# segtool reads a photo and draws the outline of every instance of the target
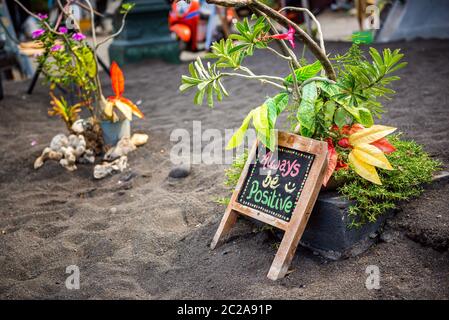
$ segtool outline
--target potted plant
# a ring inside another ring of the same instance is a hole
[[[102,116],[101,126],[103,133],[104,142],[108,145],[114,145],[124,137],[131,137],[131,132],[130,123],[132,120],[133,114],[140,118],[145,116],[133,102],[123,96],[124,90],[124,84],[125,82],[123,74],[116,62],[113,62],[111,66],[110,73],[112,84],[112,88],[115,95],[111,96],[106,99],[102,98],[101,102],[103,111]]]
[[[347,226],[360,227],[375,221],[402,200],[419,195],[422,184],[431,181],[432,173],[439,168],[439,162],[431,159],[415,142],[401,140],[400,134],[391,135],[397,128],[374,123],[374,116],[380,119],[384,108],[379,99],[391,97],[394,93],[389,84],[400,79],[393,73],[406,66],[400,50],[385,49],[382,53],[374,48],[369,48],[369,59],[355,43],[346,54],[328,58],[325,48],[320,25],[308,9],[288,7],[275,11],[258,0],[235,1],[229,0],[208,0],[209,3],[226,6],[246,5],[254,12],[252,17],[236,24],[237,33],[212,45],[208,58],[214,60],[205,65],[199,58],[189,66],[189,75],[182,76],[180,91],[197,90],[193,103],[202,104],[204,99],[211,108],[216,100],[220,101],[228,95],[222,80],[229,77],[239,77],[269,85],[279,89],[278,94],[263,101],[245,117],[241,126],[229,141],[226,148],[233,149],[242,143],[248,127],[252,123],[259,141],[272,151],[275,146],[277,119],[281,113],[287,113],[292,133],[324,141],[328,143],[328,165],[324,186],[331,181],[344,203]],[[256,49],[269,51],[288,65],[291,73],[285,75],[272,75],[256,74],[244,64]],[[297,25],[281,13],[286,10],[305,11],[317,25],[318,44]],[[234,188],[245,160],[245,155],[239,157],[227,172],[227,185]],[[303,54],[299,59],[295,52],[297,39],[314,54],[316,61],[307,62]],[[274,23],[280,24],[286,32],[280,33]],[[272,42],[278,42],[282,52],[272,46]]]
[[[53,108],[48,114],[53,115],[59,115],[66,122],[69,132],[71,132],[73,123],[78,119],[83,108],[88,111],[87,119],[93,132],[89,137],[89,144],[94,145],[97,152],[103,152],[103,143],[114,145],[121,137],[130,135],[130,122],[132,112],[140,117],[144,116],[131,101],[123,97],[124,85],[123,73],[114,61],[110,69],[112,85],[115,95],[106,99],[103,94],[98,70],[99,66],[97,54],[98,48],[119,34],[123,29],[127,15],[134,5],[130,3],[126,3],[121,6],[120,13],[123,14],[122,25],[116,33],[97,43],[94,23],[92,22],[92,46],[86,41],[86,37],[81,31],[70,11],[70,1],[62,8],[55,22],[52,26],[47,14],[34,14],[18,1],[14,1],[38,21],[39,27],[31,34],[42,49],[42,54],[37,56],[38,65],[45,77],[46,82],[50,84],[50,93]],[[95,13],[89,0],[85,0],[88,5],[80,4],[81,7],[89,12],[93,21]],[[103,135],[101,128],[105,129],[104,142]],[[114,108],[118,109],[122,113],[117,113]],[[63,94],[58,95],[55,91],[59,91]],[[71,21],[70,25],[66,25],[67,21]]]

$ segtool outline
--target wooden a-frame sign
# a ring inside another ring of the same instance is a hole
[[[257,140],[249,153],[248,158],[221,222],[211,244],[211,250],[224,240],[237,220],[238,214],[242,214],[271,225],[285,231],[283,238],[273,262],[267,275],[269,279],[276,280],[284,277],[294,256],[297,246],[302,235],[322,185],[327,163],[327,143],[284,132],[278,132],[277,158],[272,160],[268,151],[262,158],[258,154],[259,143]],[[262,175],[257,174],[262,167],[266,172]]]

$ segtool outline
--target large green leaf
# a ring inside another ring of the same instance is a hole
[[[296,77],[299,82],[302,82],[315,76],[322,68],[321,64],[318,60],[311,64],[307,65],[299,68],[295,70]],[[293,78],[292,74],[289,74],[285,79],[286,82],[291,83],[293,82]]]
[[[350,113],[345,110],[345,108],[341,107],[340,107],[335,111],[334,120],[335,124],[339,127],[342,128],[343,126],[351,124],[353,121],[353,119]]]
[[[253,115],[253,111],[251,111],[245,118],[242,123],[242,124],[239,129],[235,132],[229,141],[226,147],[227,151],[228,150],[238,147],[243,141],[244,137],[249,125],[251,119]]]
[[[311,137],[315,131],[315,123],[316,119],[315,114],[315,102],[317,98],[317,88],[315,82],[311,82],[303,87],[301,101],[297,113],[297,118],[300,125],[300,133],[304,136]]]

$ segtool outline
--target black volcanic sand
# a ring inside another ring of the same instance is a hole
[[[129,156],[130,170],[99,181],[93,181],[92,166],[80,165],[76,172],[67,172],[56,163],[48,163],[36,172],[32,167],[34,160],[55,134],[66,131],[62,122],[47,116],[49,101],[47,89],[39,85],[32,96],[24,95],[28,82],[5,83],[5,99],[0,104],[0,297],[9,299],[20,298],[111,298],[150,299],[185,298],[211,299],[220,298],[357,299],[394,299],[449,298],[449,207],[448,200],[449,186],[447,182],[431,185],[420,198],[403,204],[386,228],[388,242],[381,241],[359,256],[336,262],[327,260],[301,247],[292,263],[293,272],[284,279],[276,282],[266,279],[266,274],[276,251],[277,240],[267,232],[260,232],[250,221],[240,220],[229,242],[211,252],[208,247],[225,207],[215,203],[215,198],[227,195],[222,185],[224,165],[194,165],[189,176],[180,180],[167,177],[172,166],[169,155],[171,146],[170,133],[178,127],[192,131],[192,120],[202,120],[202,129],[238,127],[247,111],[258,105],[273,91],[254,82],[235,80],[225,82],[232,96],[212,110],[192,105],[193,93],[182,95],[177,91],[181,75],[187,72],[187,64],[171,65],[156,61],[124,67],[127,80],[125,96],[135,101],[141,100],[146,119],[133,122],[134,130],[149,133],[150,141]],[[407,137],[425,145],[426,150],[443,161],[446,168],[449,163],[449,101],[449,43],[437,40],[390,44],[392,48],[402,48],[410,65],[398,73],[403,79],[393,86],[398,92],[393,101],[388,101],[383,123],[399,127]],[[256,73],[285,74],[288,69],[268,53],[261,53],[248,62]],[[81,290],[65,289],[66,267],[73,264],[78,265],[81,273]],[[381,290],[367,290],[365,286],[367,265],[378,265],[381,273]],[[348,44],[328,43],[327,50],[332,53],[342,52]],[[34,139],[38,145],[30,146]]]

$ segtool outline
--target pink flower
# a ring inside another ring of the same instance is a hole
[[[57,45],[54,45],[51,49],[52,52],[59,51],[62,47],[63,46],[59,44],[55,44]]]
[[[65,34],[69,31],[68,30],[66,27],[62,26],[60,27],[59,28],[59,32],[63,34]]]
[[[48,18],[48,15],[46,14],[38,13],[37,15],[40,20],[43,20]]]
[[[32,32],[32,38],[35,39],[41,37],[45,32],[45,30],[43,29],[38,29]]]
[[[294,39],[295,29],[291,26],[290,25],[287,33],[286,33],[274,35],[271,36],[271,38],[282,40],[288,40],[293,49],[295,48],[295,44]]]
[[[86,36],[84,34],[80,33],[76,33],[72,35],[72,39],[76,41],[80,41],[86,39]]]

